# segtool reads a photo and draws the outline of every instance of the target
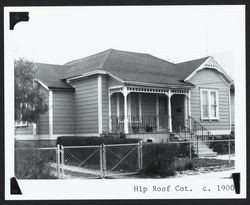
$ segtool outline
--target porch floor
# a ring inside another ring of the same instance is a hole
[[[165,131],[165,133],[164,131],[160,132],[140,133],[126,134],[126,137],[129,138],[138,138],[142,139],[143,142],[149,142],[162,143],[170,141],[171,137],[169,136],[171,136],[171,132]]]

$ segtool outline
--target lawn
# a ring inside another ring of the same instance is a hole
[[[209,158],[195,158],[191,159],[179,158],[175,160],[174,164],[176,168],[177,172],[178,170],[193,169],[204,167],[215,167],[228,165],[228,160],[217,159]],[[234,160],[231,160],[230,165],[233,166],[234,166]]]

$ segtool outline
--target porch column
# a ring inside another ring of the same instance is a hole
[[[156,119],[157,131],[159,131],[159,101],[158,94],[156,94]]]
[[[187,126],[188,122],[187,123],[188,117],[188,97],[185,93],[184,98],[184,117],[185,121],[184,125]]]
[[[127,102],[127,96],[128,94],[127,87],[124,87],[123,92],[122,92],[124,96],[124,133],[127,134],[128,134],[128,110],[127,105],[128,107]]]
[[[191,117],[191,91],[189,91],[188,96],[188,117]],[[191,131],[192,127],[191,122],[191,118],[189,118],[189,128]]]
[[[168,123],[169,131],[172,132],[172,119],[171,112],[172,114],[171,107],[171,98],[172,94],[170,89],[168,92]]]
[[[112,125],[111,112],[111,96],[112,96],[110,92],[110,89],[109,92],[109,96],[108,94],[109,98],[108,100],[109,112],[109,131],[111,134],[112,130]]]

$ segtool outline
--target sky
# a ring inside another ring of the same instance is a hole
[[[209,55],[213,55],[218,62],[233,79],[234,73],[234,58],[237,51],[238,41],[241,37],[242,31],[239,26],[239,22],[242,21],[242,15],[238,12],[242,11],[242,7],[236,6],[169,6],[117,7],[111,7],[26,7],[20,9],[24,11],[29,11],[29,22],[21,22],[16,25],[13,32],[13,48],[15,58],[23,57],[29,60],[36,62],[56,64],[63,64],[71,60],[82,58],[111,48],[115,49],[135,52],[148,53],[168,61],[176,63],[203,57]]]

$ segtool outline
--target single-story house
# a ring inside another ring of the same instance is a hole
[[[148,54],[131,52],[110,49],[81,59],[71,61],[63,65],[55,65],[40,63],[35,63],[37,70],[37,82],[41,84],[49,107],[48,112],[40,115],[39,121],[35,124],[22,123],[15,127],[16,140],[54,140],[59,136],[99,136],[105,133],[110,134],[124,133],[126,137],[139,137],[144,140],[163,141],[173,134],[180,133],[180,130],[193,130],[192,125],[197,124],[214,135],[225,135],[230,134],[232,125],[234,121],[234,90],[233,81],[212,56],[175,64]]]

